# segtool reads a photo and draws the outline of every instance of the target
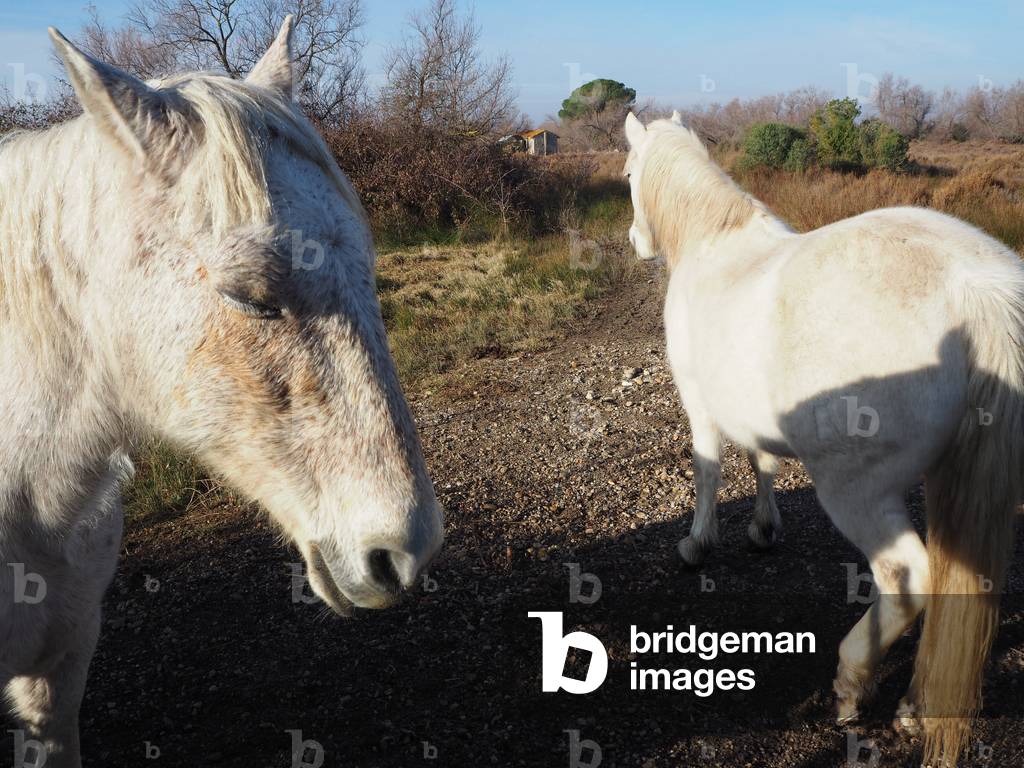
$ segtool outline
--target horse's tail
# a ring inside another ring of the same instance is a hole
[[[980,708],[984,668],[998,625],[999,601],[1011,555],[1015,513],[1022,494],[1024,475],[1024,272],[1015,258],[987,265],[984,276],[968,275],[957,288],[961,327],[968,354],[967,411],[954,438],[926,482],[929,563],[931,588],[914,672],[925,729],[925,764],[954,765],[968,741],[971,720]]]

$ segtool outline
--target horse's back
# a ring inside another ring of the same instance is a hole
[[[933,211],[903,208],[874,211],[799,237],[780,272],[776,292],[778,306],[776,389],[783,431],[799,456],[833,452],[858,454],[868,465],[906,456],[908,471],[934,461],[966,411],[970,341],[960,309],[962,291],[990,277],[993,269],[1020,273],[1021,265],[1006,248],[966,223]]]
[[[958,297],[966,282],[1022,268],[1004,246],[964,223],[939,213],[920,209],[888,209],[871,212],[803,235],[780,238],[754,257],[738,252],[725,254],[720,275],[694,274],[702,283],[682,300],[683,288],[670,289],[666,314],[671,355],[676,347],[673,369],[687,373],[727,435],[751,448],[785,444],[800,458],[813,451],[845,452],[848,441],[878,427],[878,441],[861,441],[856,450],[879,455],[864,457],[879,461],[909,433],[921,436],[921,453],[912,463],[924,461],[956,426],[966,407],[968,352]],[[755,266],[744,274],[735,267],[745,261]]]

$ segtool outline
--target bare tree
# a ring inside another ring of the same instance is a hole
[[[87,9],[89,20],[78,36],[78,45],[98,59],[114,64],[125,71],[143,79],[150,79],[173,72],[177,66],[177,57],[172,49],[156,45],[137,27],[130,25],[111,27],[103,22],[95,5],[90,5]]]
[[[346,117],[364,91],[365,74],[360,63],[364,42],[359,33],[366,21],[361,0],[254,0],[247,22],[240,30],[239,56],[247,70],[251,69],[276,36],[282,19],[290,13],[295,15],[296,32],[294,43],[299,99],[312,116],[322,121]]]
[[[218,70],[238,79],[248,72],[271,43],[287,13],[295,16],[294,48],[299,99],[311,117],[323,121],[336,121],[345,117],[363,90],[364,76],[360,61],[363,42],[359,33],[364,24],[363,0],[137,0],[124,26],[113,28],[105,25],[94,8],[90,8],[90,21],[81,32],[80,42],[85,50],[138,76],[149,79],[184,69]]]
[[[386,109],[416,129],[428,127],[466,136],[489,136],[501,131],[514,121],[517,115],[515,104],[517,95],[512,86],[512,65],[506,56],[487,63],[479,50],[480,30],[472,13],[460,14],[456,0],[431,0],[428,9],[410,16],[408,32],[402,42],[390,49],[386,57],[387,82],[382,95]]]
[[[998,130],[997,121],[998,115],[992,92],[974,86],[963,98],[963,109],[964,119],[971,137],[982,139],[992,138],[996,135]]]
[[[790,92],[747,100],[734,99],[726,104],[714,103],[680,110],[685,123],[713,143],[738,142],[753,124],[767,122],[779,122],[798,127],[805,127],[813,114],[831,98],[830,94],[814,86],[807,86]]]
[[[833,98],[829,92],[814,86],[804,86],[788,93],[783,97],[784,105],[783,121],[795,127],[802,127],[808,125],[812,116]]]
[[[132,8],[128,17],[130,24],[143,33],[153,46],[164,49],[177,65],[183,68],[205,70],[220,70],[236,78],[243,75],[242,61],[233,54],[240,35],[236,37],[240,23],[245,23],[246,11],[244,0],[140,0]]]
[[[626,149],[625,137],[623,127],[627,115],[635,105],[629,104],[615,103],[600,111],[593,112],[577,121],[569,121],[583,130],[589,140],[589,148],[599,150],[622,150]]]
[[[1000,90],[1000,102],[998,106],[998,116],[997,121],[999,137],[1009,141],[1024,143],[1024,80],[1020,80],[1006,88]]]
[[[964,140],[968,137],[966,101],[962,95],[951,88],[946,87],[936,100],[931,135],[942,141],[957,140]]]
[[[934,108],[934,95],[918,85],[913,85],[905,78],[897,78],[888,72],[880,78],[876,94],[876,107],[880,118],[905,136],[912,139],[921,137],[928,129],[928,118]]]

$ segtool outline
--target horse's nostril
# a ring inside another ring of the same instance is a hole
[[[397,594],[402,590],[401,580],[395,565],[391,551],[381,549],[376,549],[370,552],[368,560],[370,577],[378,586],[389,592]]]

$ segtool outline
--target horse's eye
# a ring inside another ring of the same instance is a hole
[[[282,309],[278,307],[227,292],[221,291],[220,294],[225,303],[233,310],[248,317],[256,319],[268,320],[279,319],[282,315]]]

